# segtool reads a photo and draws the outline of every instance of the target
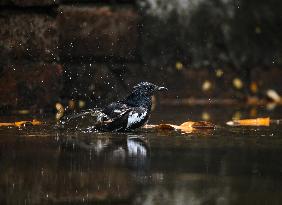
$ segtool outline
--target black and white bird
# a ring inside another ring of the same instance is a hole
[[[167,88],[158,86],[148,82],[142,82],[133,87],[132,92],[128,96],[121,100],[112,103],[105,107],[101,109],[91,109],[75,115],[66,118],[62,120],[62,124],[66,124],[75,119],[88,117],[90,116],[93,120],[93,127],[98,130],[103,131],[127,131],[139,128],[146,124],[149,118],[151,112],[152,102],[152,96],[158,91],[162,91],[167,90]]]

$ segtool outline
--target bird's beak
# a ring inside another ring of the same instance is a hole
[[[160,91],[166,91],[169,90],[165,87],[158,87],[157,90]]]

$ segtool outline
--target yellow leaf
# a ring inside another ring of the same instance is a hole
[[[236,120],[227,122],[226,124],[232,126],[269,126],[270,124],[270,118],[268,117],[264,118],[262,118],[248,119]]]
[[[8,123],[0,123],[0,128],[1,126],[4,127],[10,127],[12,126],[19,127],[27,125],[38,125],[42,124],[42,122],[35,119],[31,120],[33,121],[19,121]]]

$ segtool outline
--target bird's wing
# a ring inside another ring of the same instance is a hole
[[[127,120],[127,124],[126,128],[129,129],[136,126],[138,127],[143,125],[147,120],[148,114],[148,110],[142,107],[134,107],[128,114]]]
[[[139,107],[133,107],[125,106],[122,110],[119,115],[115,115],[115,117],[111,119],[108,123],[104,123],[102,129],[112,131],[128,130],[134,127],[136,128],[142,126],[146,121],[147,114],[147,110],[145,108]]]
[[[110,119],[113,119],[118,118],[126,113],[129,110],[133,108],[125,104],[118,102],[114,102],[116,103],[112,103],[103,109],[102,112],[107,115]]]
[[[103,109],[101,112],[107,116],[108,116],[108,119],[103,121],[102,122],[97,124],[97,127],[102,130],[109,131],[117,131],[125,129],[127,121],[128,115],[128,114],[132,109],[132,107],[130,107],[125,104],[118,102],[114,102],[116,103],[112,103]]]

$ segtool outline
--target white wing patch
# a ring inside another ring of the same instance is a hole
[[[114,113],[121,113],[123,111],[119,110],[116,109],[115,111],[114,109]]]
[[[129,114],[128,118],[127,127],[128,128],[132,126],[132,125],[137,123],[143,120],[145,117],[147,113],[146,111],[140,115],[137,113],[133,111],[132,110]]]

